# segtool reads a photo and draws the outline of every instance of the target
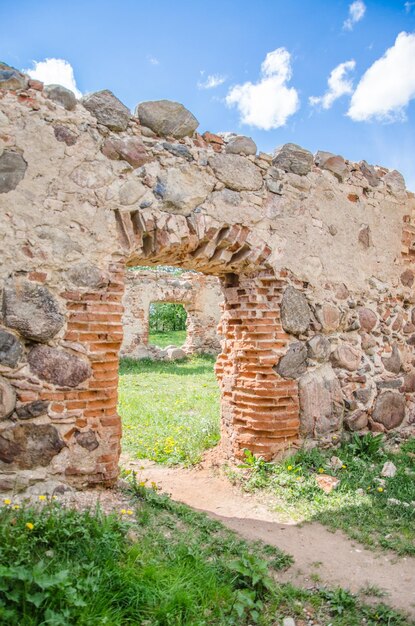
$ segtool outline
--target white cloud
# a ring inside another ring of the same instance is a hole
[[[83,95],[77,88],[73,69],[70,63],[66,60],[53,58],[48,58],[43,61],[33,61],[34,68],[23,70],[24,73],[28,74],[31,78],[42,81],[47,85],[50,84],[59,84],[73,91],[76,97],[79,98]]]
[[[361,0],[356,0],[349,5],[349,17],[345,21],[343,25],[344,29],[348,30],[352,30],[355,24],[361,20],[364,16],[366,11],[366,7],[365,3]]]
[[[415,1],[406,1],[404,5],[407,13],[410,13],[413,7],[414,8],[415,6]]]
[[[153,56],[149,55],[147,58],[150,64],[156,66],[160,64],[160,63],[159,59]]]
[[[337,99],[344,95],[353,93],[353,85],[352,81],[346,78],[347,73],[353,70],[356,64],[354,60],[351,60],[340,64],[333,69],[328,79],[328,88],[324,95],[319,97],[313,96],[309,98],[310,105],[320,105],[325,109],[329,109]]]
[[[365,72],[358,85],[352,97],[350,106],[347,116],[356,121],[367,121],[373,119],[378,119],[384,121],[391,121],[405,118],[405,108],[415,96],[415,33],[400,32],[397,37],[395,44]]]
[[[201,82],[197,82],[199,83],[197,85],[199,89],[211,89],[221,85],[222,84],[226,81],[226,76],[221,75],[217,74],[212,74],[214,75],[208,75],[205,81]],[[203,75],[204,71],[200,73]]]
[[[256,83],[246,82],[231,88],[226,97],[227,106],[236,106],[240,113],[242,123],[254,126],[261,129],[268,130],[285,125],[287,119],[297,111],[300,105],[298,94],[295,88],[286,86],[291,77],[291,55],[285,48],[280,48],[268,53],[261,66],[260,80]]]

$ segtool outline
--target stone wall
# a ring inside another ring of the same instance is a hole
[[[126,266],[172,265],[218,277],[225,297],[220,325],[223,343],[216,368],[221,387],[222,449],[226,457],[242,456],[245,446],[269,459],[289,445],[298,445],[302,438],[327,438],[343,429],[411,432],[415,418],[415,318],[414,303],[415,201],[398,172],[322,152],[315,154],[289,143],[270,155],[259,152],[250,138],[197,133],[198,120],[180,104],[166,101],[139,104],[134,115],[108,90],[92,94],[79,101],[63,87],[45,86],[0,63],[0,279],[2,306],[0,327],[0,487],[17,490],[40,480],[63,481],[78,485],[109,484],[117,477],[121,428],[117,410],[118,361],[122,339],[123,298]]]
[[[172,353],[149,344],[149,307],[152,302],[182,303],[187,311],[186,330],[186,340],[182,348],[185,354],[218,354],[220,350],[220,341],[217,330],[221,314],[220,306],[223,299],[218,278],[188,271],[177,276],[165,271],[129,271],[126,276],[126,287],[123,303],[124,308],[123,323],[124,336],[120,355],[138,359],[144,358],[161,359],[177,356],[178,350]]]

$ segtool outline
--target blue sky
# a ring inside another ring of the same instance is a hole
[[[194,113],[200,122],[200,131],[232,131],[252,136],[261,150],[269,152],[285,142],[295,142],[314,152],[318,149],[334,152],[356,161],[362,160],[401,170],[410,189],[415,190],[415,2],[402,0],[298,0],[290,2],[275,0],[208,0],[204,1],[168,0],[0,0],[0,58],[18,68],[31,68],[48,58],[63,59],[72,66],[78,89],[83,93],[109,88],[132,110],[139,101],[164,98],[180,101]],[[334,68],[333,86],[327,99],[328,79]]]

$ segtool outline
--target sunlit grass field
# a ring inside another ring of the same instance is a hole
[[[197,463],[206,449],[217,444],[219,440],[220,421],[219,416],[219,389],[213,370],[215,358],[210,356],[196,356],[182,361],[170,362],[158,362],[147,360],[136,361],[128,359],[122,359],[120,367],[119,400],[119,412],[122,418],[123,428],[123,450],[136,458],[146,458],[169,464],[182,463],[186,465]]]
[[[174,345],[180,347],[185,343],[186,339],[186,330],[181,330],[177,331],[173,331],[159,332],[154,331],[149,333],[149,344],[154,345],[162,349],[170,345]]]

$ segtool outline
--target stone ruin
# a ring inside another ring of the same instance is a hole
[[[117,410],[118,361],[123,335],[123,295],[126,284],[126,267],[170,265],[217,277],[224,297],[220,331],[224,343],[215,367],[221,390],[222,455],[228,458],[241,457],[245,448],[268,459],[305,439],[327,440],[343,431],[413,433],[415,418],[415,307],[414,299],[415,201],[398,172],[319,151],[315,156],[297,145],[285,144],[272,155],[257,152],[254,142],[246,137],[197,134],[198,121],[182,105],[165,100],[138,104],[134,115],[109,91],[96,92],[77,101],[72,93],[60,86],[44,86],[2,63],[0,67],[0,219],[2,312],[0,322],[0,489],[18,490],[45,479],[80,486],[114,483],[118,473],[121,425]]]
[[[219,354],[221,347],[217,329],[221,314],[220,305],[222,301],[222,295],[218,278],[194,272],[187,272],[178,276],[166,271],[141,270],[127,272],[125,294],[123,300],[124,313],[122,322],[124,334],[120,355],[135,359],[149,358],[159,360],[172,360],[195,354]],[[150,303],[162,302],[183,304],[187,312],[186,329],[186,340],[183,346],[163,350],[154,345],[149,344],[149,313]]]

